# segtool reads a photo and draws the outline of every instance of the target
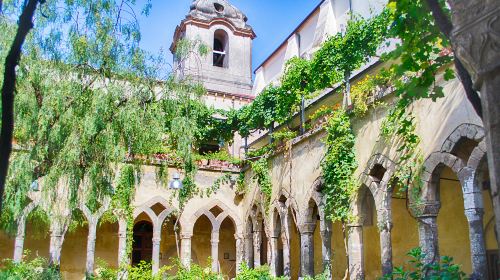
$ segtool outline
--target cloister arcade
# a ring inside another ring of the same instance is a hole
[[[246,212],[241,212],[235,205],[230,206],[216,198],[208,200],[189,213],[179,213],[164,197],[156,196],[134,210],[133,249],[129,257],[126,251],[127,223],[123,218],[115,222],[102,220],[104,213],[109,210],[109,203],[105,203],[93,214],[85,205],[79,208],[87,223],[63,227],[55,224],[44,230],[51,235],[36,234],[36,224],[30,215],[38,205],[36,201],[30,203],[19,220],[17,234],[14,239],[1,235],[1,257],[20,261],[26,248],[36,255],[60,261],[61,269],[68,279],[74,279],[88,271],[95,269],[97,258],[116,267],[121,259],[129,259],[134,265],[142,260],[153,262],[153,271],[170,264],[173,258],[179,257],[184,265],[192,263],[211,266],[212,270],[220,272],[233,278],[244,261],[250,267],[269,265],[273,274],[289,276],[294,280],[302,276],[320,274],[328,267],[333,279],[341,279],[347,274],[353,279],[373,279],[391,271],[393,267],[403,265],[408,251],[420,245],[428,261],[436,260],[440,255],[453,256],[466,272],[471,273],[480,279],[487,279],[497,247],[488,179],[483,128],[476,125],[462,124],[444,141],[440,150],[431,153],[425,160],[422,175],[422,195],[416,198],[391,186],[390,181],[397,164],[385,155],[375,154],[369,160],[359,178],[360,186],[352,204],[353,222],[345,225],[328,221],[325,216],[321,176],[309,186],[307,198],[300,200],[284,190],[278,191],[267,213],[258,198]],[[216,261],[208,263],[209,258]]]

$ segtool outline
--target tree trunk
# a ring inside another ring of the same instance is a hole
[[[14,124],[14,116],[13,112],[14,102],[14,93],[16,81],[16,68],[20,61],[22,47],[29,32],[33,27],[32,20],[39,2],[39,0],[29,0],[24,7],[19,19],[18,29],[14,40],[5,61],[4,80],[2,90],[2,122],[0,136],[0,214],[2,210],[2,206],[3,196],[8,169],[10,155],[12,151],[12,140]]]
[[[460,60],[455,55],[454,58],[457,74],[465,90],[466,95],[473,107],[476,112],[481,119],[483,118],[481,100],[476,90],[474,90],[473,85],[472,79],[470,74],[465,68]],[[443,10],[438,0],[426,0],[428,6],[432,14],[439,29],[445,36],[449,40],[451,40],[451,33],[453,29],[452,23],[450,19]]]

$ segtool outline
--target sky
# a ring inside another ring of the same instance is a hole
[[[253,69],[260,65],[289,35],[315,7],[319,4],[321,0],[228,0],[234,5],[247,15],[249,24],[253,27],[254,31],[257,35],[253,42]],[[173,35],[176,27],[189,11],[189,6],[193,0],[152,0],[152,8],[148,17],[143,16],[139,17],[139,22],[141,27],[142,39],[141,43],[143,48],[153,53],[158,53],[162,48],[168,56],[167,61],[172,62],[170,51],[168,50],[172,42]],[[146,0],[138,0],[138,6]]]

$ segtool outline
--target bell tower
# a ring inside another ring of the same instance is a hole
[[[209,48],[209,54],[203,57],[193,54],[182,60],[182,66],[174,57],[174,65],[182,67],[184,72],[203,84],[212,98],[207,98],[208,103],[213,105],[217,108],[238,108],[252,100],[252,41],[256,36],[251,26],[247,25],[247,17],[238,9],[225,0],[194,0],[191,5],[189,12],[177,27],[170,50],[175,53],[179,40],[186,39],[192,41],[200,41]]]

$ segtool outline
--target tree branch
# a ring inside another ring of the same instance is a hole
[[[482,119],[483,117],[483,113],[481,99],[476,90],[474,90],[473,85],[472,79],[470,75],[463,65],[461,61],[455,56],[455,65],[458,76],[461,82],[464,87],[466,95],[469,101],[473,107],[478,116]]]
[[[465,68],[459,59],[455,54],[454,56],[455,65],[459,80],[460,80],[465,90],[468,99],[472,105],[478,115],[482,120],[482,108],[480,96],[478,95],[477,91],[474,90],[471,76]],[[447,39],[451,41],[451,33],[453,29],[453,26],[451,21],[442,8],[438,0],[425,0],[431,12],[440,31],[444,34]]]
[[[449,39],[450,39],[451,34],[453,27],[453,26],[450,19],[449,18],[445,13],[442,8],[438,0],[426,0],[428,6],[430,10],[436,21],[436,23],[441,32]]]
[[[2,90],[2,120],[0,136],[0,214],[2,210],[2,204],[5,185],[9,164],[10,155],[12,151],[12,141],[14,125],[14,115],[13,111],[14,101],[14,94],[16,82],[16,68],[18,65],[20,60],[22,47],[29,32],[33,28],[33,24],[32,20],[39,2],[39,0],[29,0],[24,7],[19,19],[18,29],[8,54],[5,61],[4,80]]]

